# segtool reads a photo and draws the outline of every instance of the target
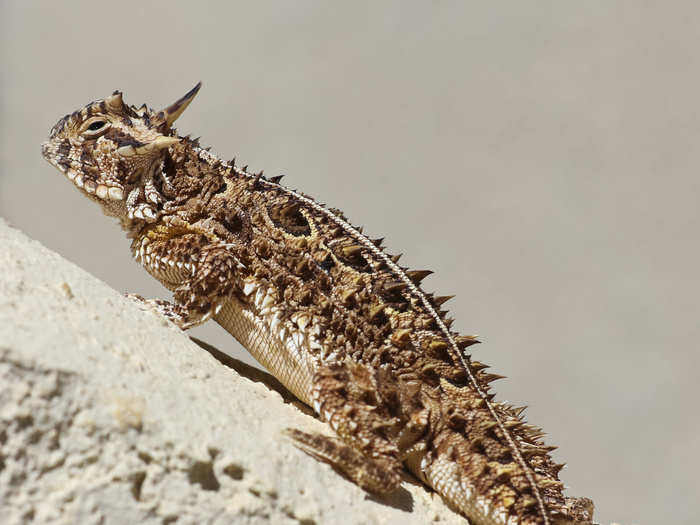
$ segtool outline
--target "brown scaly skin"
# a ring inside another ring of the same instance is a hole
[[[553,462],[540,430],[523,422],[521,410],[495,400],[488,383],[499,378],[463,351],[477,339],[450,331],[451,321],[440,307],[448,298],[425,293],[418,283],[431,272],[406,270],[381,249],[381,239],[369,240],[340,213],[279,184],[279,178],[267,178],[218,159],[188,137],[179,137],[171,125],[198,92],[200,85],[161,112],[125,105],[119,92],[63,118],[54,127],[42,151],[45,158],[67,176],[89,198],[99,203],[106,214],[117,217],[131,241],[132,254],[148,271],[174,293],[174,303],[131,296],[162,313],[183,329],[214,317],[295,394],[331,425],[338,437],[312,435],[291,429],[287,432],[301,449],[336,466],[362,487],[376,493],[389,493],[399,486],[404,465],[477,525],[532,524],[592,524],[592,501],[564,497],[558,475],[561,466]]]

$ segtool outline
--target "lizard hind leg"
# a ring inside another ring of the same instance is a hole
[[[395,412],[395,403],[385,397],[377,386],[373,371],[366,366],[347,360],[343,363],[322,366],[315,372],[312,382],[311,400],[315,411],[330,424],[338,437],[331,437],[320,434],[310,434],[294,429],[287,429],[286,433],[300,449],[312,456],[330,464],[364,489],[374,493],[387,494],[398,488],[401,481],[402,463],[396,442],[399,434],[400,421]]]
[[[329,464],[335,469],[344,474],[362,488],[370,492],[378,494],[389,494],[399,487],[401,478],[394,461],[387,457],[369,458],[340,439],[316,433],[307,433],[296,429],[288,428],[284,433],[292,439],[297,447],[313,457]]]

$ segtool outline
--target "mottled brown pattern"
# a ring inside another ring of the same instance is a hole
[[[399,267],[399,257],[383,252],[381,239],[368,239],[337,210],[324,207],[309,197],[280,185],[279,178],[267,179],[219,159],[188,137],[180,137],[171,126],[199,90],[199,84],[183,98],[159,112],[125,105],[119,92],[60,120],[43,149],[44,156],[109,215],[117,217],[131,240],[132,254],[152,275],[174,292],[174,302],[133,298],[158,310],[184,329],[214,318],[238,339],[289,388],[328,422],[338,437],[311,435],[293,429],[288,432],[301,449],[330,463],[367,490],[384,494],[399,487],[403,464],[478,525],[591,523],[592,505],[589,500],[564,498],[558,476],[561,465],[554,464],[540,430],[523,422],[521,410],[496,401],[489,384],[502,376],[487,372],[487,366],[472,360],[464,350],[478,340],[455,333],[441,305],[450,297],[435,297],[423,291],[419,283],[432,272]]]

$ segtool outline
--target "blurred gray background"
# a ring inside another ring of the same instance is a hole
[[[371,236],[386,236],[389,249],[415,268],[435,269],[425,288],[443,294],[458,294],[450,304],[460,331],[481,334],[485,342],[473,352],[509,378],[495,385],[503,399],[531,406],[525,414],[549,433],[549,441],[561,447],[554,456],[570,466],[562,475],[572,494],[593,497],[600,523],[698,524],[700,419],[698,415],[700,218],[700,4],[693,2],[567,2],[341,3],[39,2],[1,0],[0,214],[27,233],[120,290],[166,298],[167,293],[131,260],[125,235],[40,157],[39,146],[59,117],[120,88],[129,104],[167,105],[203,79],[204,88],[179,122],[180,131],[198,136],[217,153],[271,175],[287,173],[286,183],[344,211]],[[214,325],[194,330],[194,335],[240,357],[245,351]]]

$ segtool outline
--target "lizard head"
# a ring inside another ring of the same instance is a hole
[[[201,81],[185,95],[174,103],[160,111],[155,111],[144,105],[138,108],[125,104],[119,91],[104,99],[96,101],[60,119],[50,132],[49,140],[42,145],[42,153],[46,160],[64,174],[80,191],[101,204],[106,214],[129,220],[156,221],[160,206],[165,200],[162,193],[169,183],[163,171],[163,164],[169,148],[181,141],[171,126],[193,99],[201,86]]]

